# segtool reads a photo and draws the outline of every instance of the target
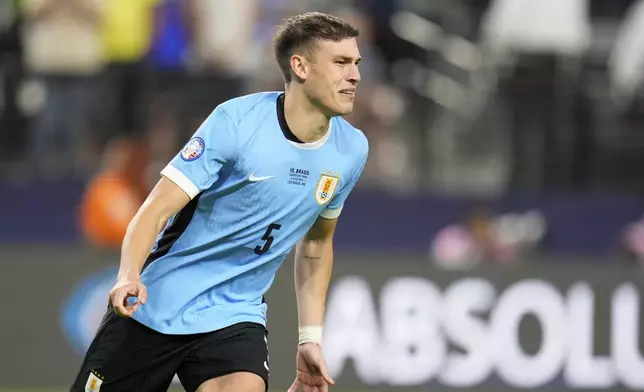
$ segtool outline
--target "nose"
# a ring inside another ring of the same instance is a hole
[[[359,83],[361,79],[361,77],[360,72],[358,66],[355,64],[350,67],[350,70],[348,76],[348,81],[355,85]]]

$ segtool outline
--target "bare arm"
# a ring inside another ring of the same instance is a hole
[[[177,213],[190,201],[190,197],[178,186],[167,178],[162,177],[138,211],[130,223],[123,241],[118,279],[138,279],[142,268],[153,246],[158,234],[168,219]]]
[[[338,219],[318,218],[307,234],[296,246],[295,263],[295,279],[299,324],[299,339],[296,363],[297,375],[288,392],[296,392],[303,383],[305,389],[311,386],[316,386],[315,390],[327,391],[328,385],[334,385],[333,379],[329,376],[327,366],[321,351],[322,335],[327,293],[333,265],[333,234]]]
[[[301,329],[310,327],[318,329],[320,336],[324,318],[327,292],[331,275],[333,263],[333,235],[338,219],[327,219],[319,217],[307,234],[296,246],[295,261],[295,284],[297,300],[299,325]],[[322,338],[313,336],[311,342]]]

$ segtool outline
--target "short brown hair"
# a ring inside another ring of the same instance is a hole
[[[359,35],[359,31],[345,20],[331,15],[318,12],[310,12],[289,18],[279,27],[277,32],[274,37],[273,42],[275,56],[286,83],[290,83],[292,78],[291,74],[290,57],[298,51],[306,51],[311,49],[316,42],[322,40],[338,42],[345,39],[357,37]]]

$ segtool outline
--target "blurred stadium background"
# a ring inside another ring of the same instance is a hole
[[[337,259],[329,299],[324,348],[339,391],[366,390],[640,390],[644,389],[643,309],[641,303],[644,257],[644,0],[0,0],[0,318],[0,391],[63,391],[70,383],[101,316],[118,261],[118,248],[125,226],[167,162],[217,103],[242,94],[283,88],[279,72],[273,62],[270,42],[275,26],[289,15],[314,10],[341,15],[361,27],[362,81],[351,121],[370,138],[371,156],[363,177],[343,214],[337,235]],[[295,305],[290,260],[282,269],[268,296],[272,387],[284,391],[291,382],[296,339]]]

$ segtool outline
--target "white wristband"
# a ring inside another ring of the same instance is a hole
[[[323,326],[300,326],[299,329],[299,340],[298,345],[306,343],[315,343],[321,346],[322,344]]]

